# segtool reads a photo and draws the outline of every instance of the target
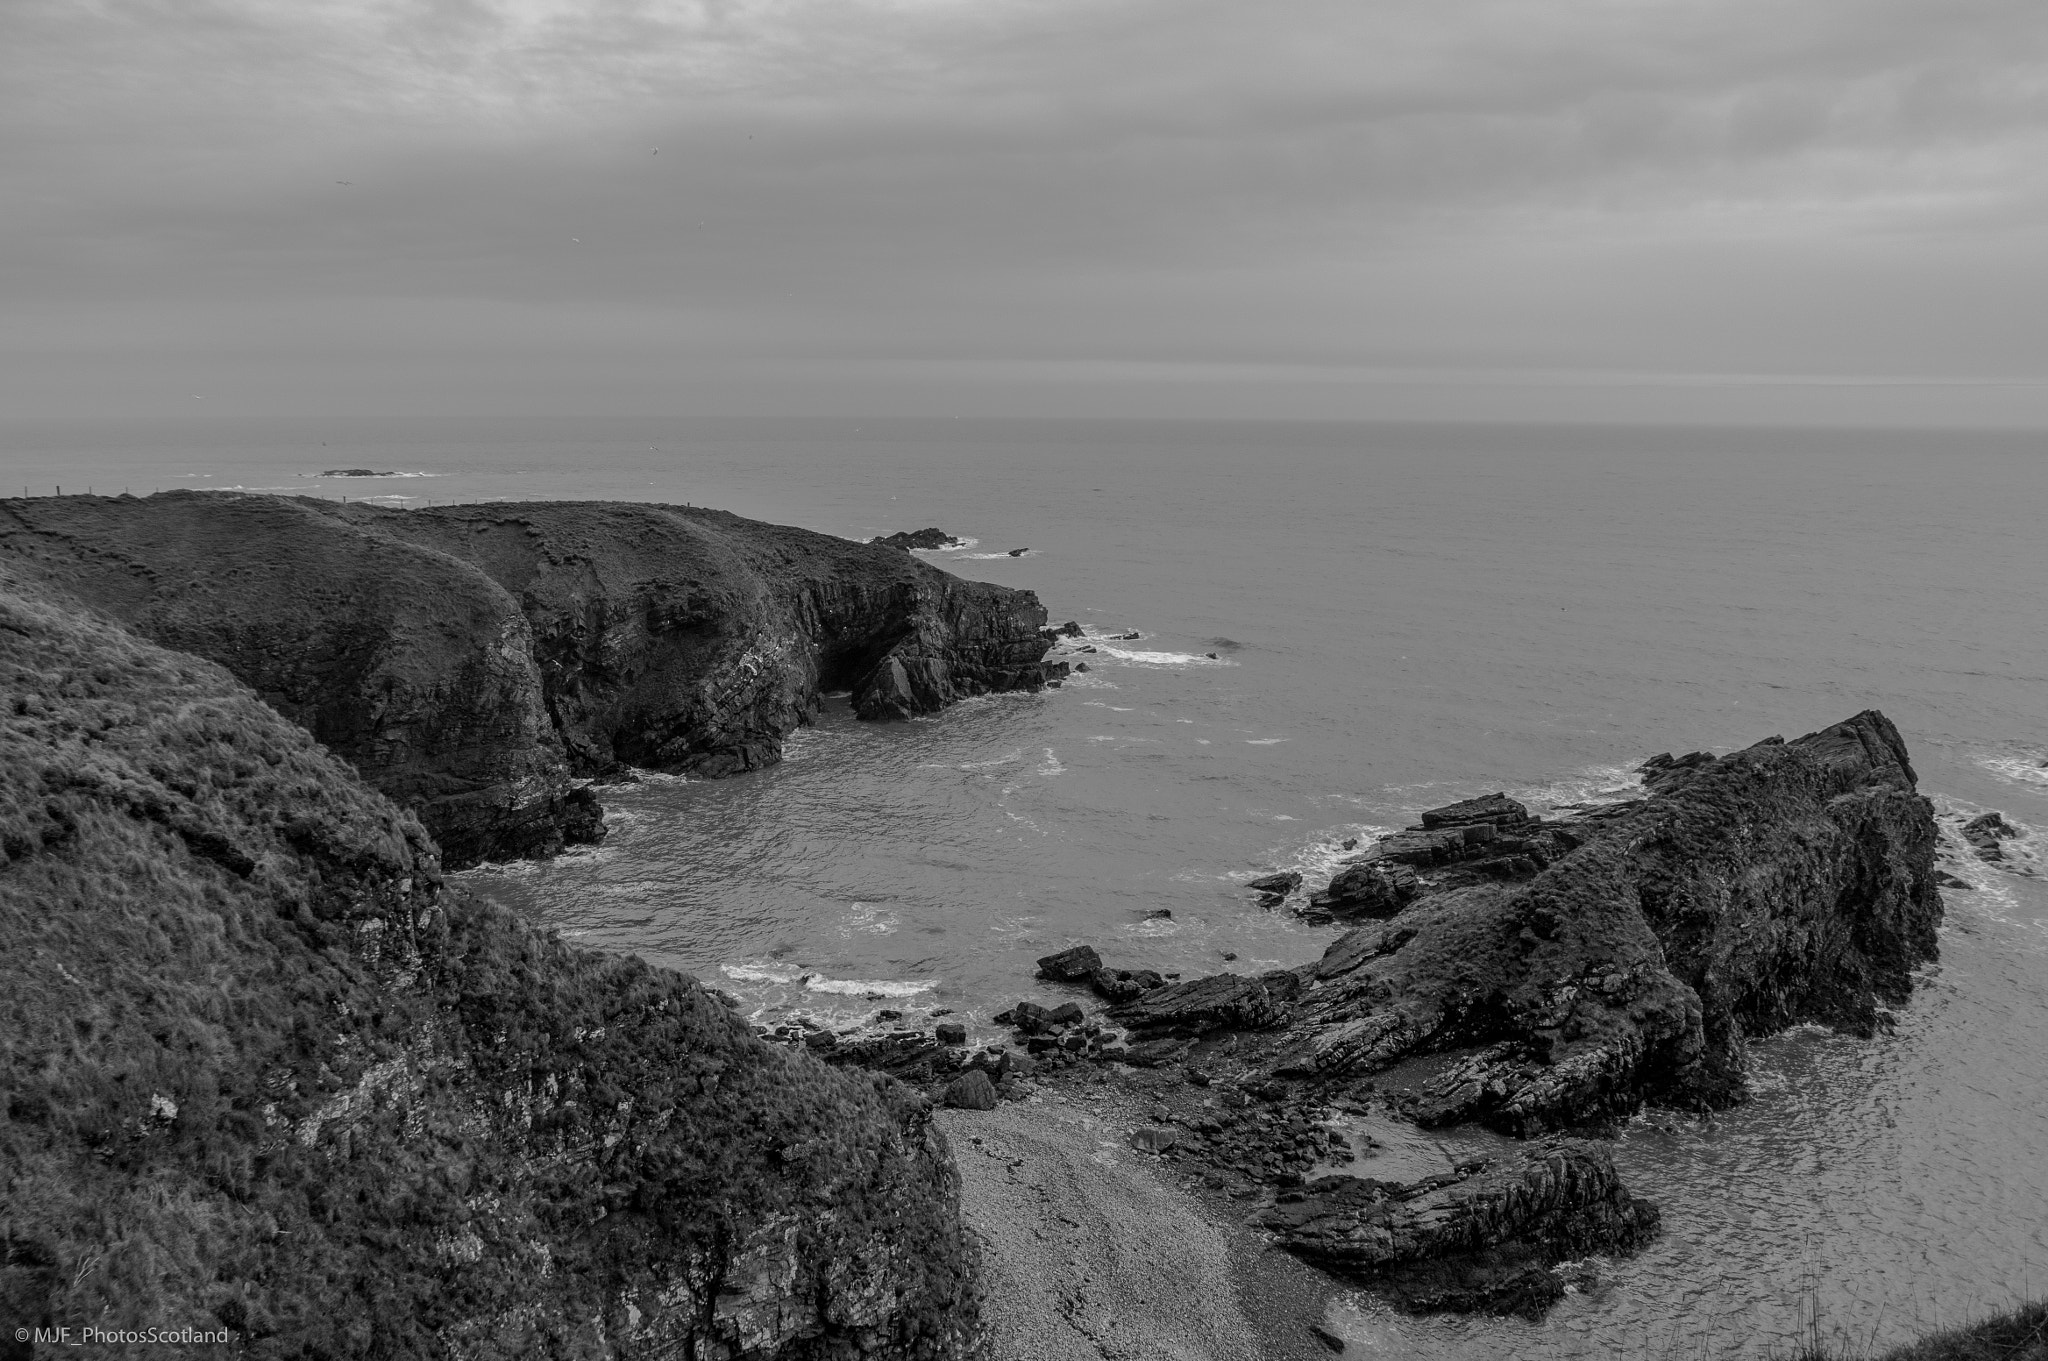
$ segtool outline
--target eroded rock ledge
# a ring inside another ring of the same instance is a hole
[[[1223,974],[1155,991],[1112,1014],[1139,1037],[1184,1041],[1226,1030],[1255,1032],[1264,1071],[1333,1092],[1362,1086],[1399,1094],[1420,1123],[1476,1122],[1516,1136],[1597,1125],[1634,1113],[1646,1100],[1688,1108],[1716,1108],[1741,1099],[1746,1038],[1809,1020],[1869,1036],[1909,994],[1911,969],[1934,958],[1942,905],[1933,880],[1936,828],[1897,731],[1881,713],[1873,711],[1790,743],[1775,738],[1723,757],[1663,758],[1646,768],[1647,797],[1548,825],[1520,825],[1475,844],[1486,852],[1511,839],[1514,852],[1478,862],[1443,861],[1450,887],[1422,885],[1392,912],[1339,938],[1317,964],[1257,978]],[[1419,843],[1479,823],[1429,828],[1389,844],[1422,855]],[[1386,857],[1363,867],[1390,875],[1415,866]]]
[[[0,500],[0,555],[20,573],[101,610],[159,644],[215,660],[357,767],[377,788],[419,813],[452,867],[552,851],[602,836],[601,808],[578,780],[607,777],[630,765],[718,777],[779,761],[783,737],[816,714],[823,694],[845,690],[861,718],[907,718],[983,692],[1038,688],[1066,667],[1043,661],[1045,612],[1031,592],[960,580],[901,551],[692,507],[590,502],[445,507],[408,511],[278,496],[175,492],[143,498],[66,497]]]

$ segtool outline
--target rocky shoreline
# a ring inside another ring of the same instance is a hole
[[[1647,1104],[1705,1112],[1743,1100],[1747,1038],[1810,1021],[1869,1038],[1910,995],[1912,968],[1933,959],[1941,908],[1934,871],[1935,826],[1896,728],[1874,710],[1792,742],[1774,738],[1726,756],[1656,757],[1644,767],[1645,796],[1542,822],[1502,794],[1428,811],[1418,825],[1367,848],[1304,905],[1311,912],[1362,918],[1315,963],[1298,969],[1177,981],[1139,969],[1107,969],[1091,947],[1077,946],[1040,960],[1040,978],[1109,1003],[1016,1004],[989,1018],[1016,1028],[1015,1043],[970,1049],[913,1031],[831,1046],[831,1062],[888,1070],[949,1104],[976,1106],[1084,1086],[1112,1064],[1152,1096],[1151,1122],[1131,1125],[1127,1137],[1220,1197],[1262,1206],[1256,1225],[1276,1244],[1410,1308],[1541,1314],[1570,1283],[1557,1266],[1593,1253],[1624,1254],[1657,1231],[1658,1211],[1622,1186],[1599,1139]],[[1465,1162],[1422,1170],[1387,1153],[1415,1130],[1467,1130],[1511,1140]],[[1299,880],[1252,886],[1293,895]]]
[[[1896,728],[1874,710],[1803,738],[1647,762],[1642,797],[1541,819],[1501,793],[1429,810],[1313,887],[1286,873],[1251,882],[1264,906],[1350,927],[1307,966],[1185,979],[1076,944],[1038,961],[1053,1002],[1021,1000],[979,1018],[1012,1029],[1006,1043],[971,1045],[961,1020],[847,1036],[800,1022],[749,1030],[716,994],[677,974],[570,949],[447,886],[444,869],[488,856],[544,853],[603,833],[591,784],[647,766],[720,775],[778,760],[781,738],[839,689],[864,718],[907,717],[976,693],[1058,684],[1044,610],[1029,593],[956,580],[890,544],[862,545],[690,508],[583,503],[395,512],[268,495],[183,495],[0,502],[0,642],[12,715],[0,818],[0,906],[18,943],[6,986],[23,1002],[0,1141],[11,1187],[0,1303],[53,1320],[164,1306],[220,1321],[278,1351],[411,1354],[441,1336],[470,1356],[680,1354],[731,1361],[838,1361],[869,1354],[965,1361],[980,1347],[983,1297],[944,1124],[977,1119],[1045,1160],[1082,1145],[1010,1116],[1060,1101],[1115,1144],[1120,1181],[1075,1168],[1070,1199],[1112,1193],[1168,1223],[1222,1225],[1226,1255],[1258,1242],[1411,1309],[1542,1314],[1593,1254],[1624,1255],[1659,1230],[1658,1210],[1623,1186],[1600,1139],[1648,1105],[1707,1112],[1743,1100],[1748,1039],[1805,1022],[1877,1036],[1936,947],[1935,823]],[[1284,1344],[1241,1303],[1206,1311],[1179,1348],[1318,1346],[1305,1311]],[[2012,830],[1980,818],[1968,840],[1995,863]],[[1155,1310],[1162,1335],[1183,1324],[1138,1281],[1115,1289]],[[1155,1171],[1193,1201],[1167,1203],[1139,1184]],[[1141,1251],[1102,1222],[1089,1251]],[[1077,1333],[1107,1346],[1101,1309]],[[1026,1263],[1035,1291],[1062,1273]]]
[[[844,691],[862,719],[908,718],[984,692],[1039,689],[1065,675],[1065,663],[1046,661],[1045,610],[1030,592],[961,580],[886,544],[868,545],[695,507],[589,502],[457,506],[403,511],[274,495],[173,492],[143,498],[80,496],[0,500],[0,557],[24,580],[100,611],[160,645],[216,661],[424,821],[449,867],[549,854],[603,837],[602,808],[590,784],[628,776],[634,767],[719,777],[779,762],[785,736],[816,715],[825,694]]]

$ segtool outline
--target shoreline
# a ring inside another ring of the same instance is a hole
[[[1318,1361],[1332,1352],[1313,1332],[1344,1285],[1273,1248],[1223,1208],[1194,1193],[1129,1145],[1139,1091],[1044,1090],[991,1111],[947,1109],[936,1113],[961,1175],[961,1218],[981,1246],[988,1361],[1064,1361],[1099,1356],[1110,1361]]]

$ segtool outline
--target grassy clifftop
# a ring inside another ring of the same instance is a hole
[[[0,1350],[18,1326],[233,1327],[262,1355],[948,1357],[964,1354],[977,1323],[949,1160],[919,1101],[896,1087],[759,1044],[718,1000],[689,979],[630,960],[575,951],[441,885],[435,847],[419,824],[219,669],[69,611],[0,576],[0,1110]]]

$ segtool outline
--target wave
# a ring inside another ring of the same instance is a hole
[[[1510,789],[1509,794],[1541,816],[1562,808],[1606,805],[1643,797],[1644,791],[1641,772],[1633,765],[1591,766],[1543,785]]]
[[[1153,666],[1169,666],[1234,667],[1239,664],[1235,661],[1195,654],[1161,651],[1126,649],[1097,642],[1097,655],[1106,655],[1128,663]]]
[[[1975,759],[1975,765],[2006,780],[2033,788],[2048,791],[2048,760],[2031,755],[2027,756],[1983,756]]]
[[[350,475],[332,479],[356,482],[397,478],[432,478],[446,476],[446,474],[426,471],[414,471],[395,470],[383,472],[377,472],[366,475]],[[330,477],[327,472],[302,474],[301,476],[313,480],[319,480]]]
[[[819,975],[813,975],[804,986],[810,991],[835,995],[874,995],[888,997],[907,997],[937,989],[940,980],[841,980],[827,979]]]
[[[979,540],[975,538],[966,536],[959,536],[954,543],[937,548],[919,548],[913,547],[910,551],[918,553],[958,553],[978,546]]]
[[[1244,739],[1246,744],[1255,745],[1275,745],[1291,741],[1292,738],[1281,738]]]

